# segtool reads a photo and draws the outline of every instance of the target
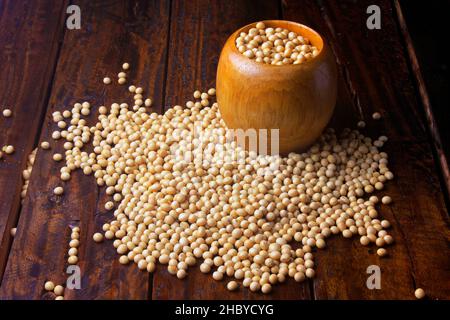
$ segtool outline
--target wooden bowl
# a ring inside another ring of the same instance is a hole
[[[304,25],[294,22],[278,20],[264,20],[266,27],[282,27],[308,38],[319,51],[319,55],[305,63],[278,66],[260,63],[248,58],[239,52],[235,44],[235,39],[243,32],[255,27],[256,23],[250,24],[238,30],[229,37],[222,50],[219,61],[216,81],[217,99],[221,114],[228,128],[235,129],[279,129],[279,153],[284,154],[295,151],[302,151],[312,144],[319,136],[329,121],[333,112],[336,101],[337,85],[337,72],[334,58],[323,38],[314,30]]]

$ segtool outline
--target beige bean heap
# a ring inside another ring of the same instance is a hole
[[[312,59],[319,54],[319,50],[309,42],[310,40],[296,33],[283,28],[274,28],[268,27],[262,22],[258,22],[255,27],[248,30],[248,33],[242,31],[235,41],[238,51],[247,57],[261,63],[276,65],[299,64]]]
[[[149,111],[139,96],[133,100],[139,104],[131,106],[124,102],[99,107],[98,122],[89,128],[81,110],[91,108],[87,102],[75,104],[68,128],[55,135],[56,139],[65,138],[65,166],[61,168],[61,180],[69,181],[71,172],[79,168],[87,175],[93,175],[98,186],[105,186],[110,199],[105,206],[105,210],[113,210],[114,220],[102,226],[105,238],[111,240],[119,255],[121,264],[135,263],[139,269],[154,272],[158,263],[166,266],[169,272],[181,279],[187,276],[189,267],[198,266],[203,273],[211,273],[214,280],[229,278],[228,289],[235,290],[242,285],[252,291],[271,292],[273,285],[284,282],[289,276],[299,282],[315,276],[313,248],[324,248],[329,237],[340,233],[346,238],[359,237],[362,245],[374,245],[381,248],[392,243],[393,239],[385,229],[390,226],[389,221],[379,219],[376,206],[379,201],[377,196],[363,197],[384,188],[384,184],[394,176],[388,169],[388,154],[379,150],[388,138],[373,140],[354,130],[346,129],[339,135],[329,128],[307,152],[300,154],[291,153],[287,157],[258,155],[239,148],[234,141],[227,139],[229,132],[221,118],[217,103],[211,102],[215,89],[203,93],[196,91],[194,95],[195,101],[188,101],[185,108],[178,106],[169,109],[162,115]],[[203,129],[213,133],[201,139],[190,134],[198,122]],[[204,156],[187,161],[184,156],[193,150],[204,150]],[[129,93],[142,95],[142,88],[132,86]],[[87,144],[92,144],[92,152],[82,151]],[[96,233],[94,240],[100,242],[103,238]],[[62,121],[59,113],[55,113],[56,122]],[[233,159],[232,154],[240,155],[239,160]]]
[[[0,153],[0,159],[4,158],[3,157],[3,153],[8,154],[6,155],[10,155],[13,154],[15,150],[14,147],[15,146],[9,145],[5,145],[1,148]]]
[[[23,205],[23,202],[26,196],[32,171],[36,156],[37,151],[36,147],[30,154],[27,159],[26,170],[25,168],[22,172],[23,183],[21,193],[21,202]]]
[[[64,287],[61,285],[55,285],[54,282],[50,281],[46,281],[44,285],[44,289],[49,292],[53,292],[55,296],[55,300],[64,300]]]
[[[69,243],[70,248],[68,252],[68,261],[67,259],[68,264],[73,265],[78,263],[78,249],[80,242],[79,243],[80,235],[80,228],[78,227],[74,227],[72,228],[71,229],[71,239]]]

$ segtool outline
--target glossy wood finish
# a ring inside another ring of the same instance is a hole
[[[266,27],[285,28],[305,37],[320,51],[319,55],[313,59],[302,64],[277,66],[260,63],[246,57],[237,50],[235,41],[241,32],[245,32],[254,27],[256,23],[251,24],[239,29],[228,38],[221,53],[217,71],[217,98],[222,116],[228,127],[234,129],[268,129],[279,129],[279,146],[276,148],[259,145],[263,152],[279,152],[285,154],[296,151],[302,151],[310,145],[318,138],[330,119],[336,103],[337,82],[336,77],[336,64],[325,40],[316,32],[310,28],[301,24],[280,20],[266,20]],[[262,151],[255,148],[253,151]],[[272,141],[270,136],[267,141]]]
[[[394,2],[398,18],[400,29],[402,33],[411,63],[411,66],[414,72],[414,76],[424,109],[429,130],[436,153],[439,160],[442,173],[442,179],[446,186],[449,197],[450,195],[450,170],[449,166],[450,152],[450,130],[444,130],[440,131],[439,128],[445,128],[450,119],[445,111],[448,99],[444,96],[450,94],[448,89],[449,79],[443,80],[444,76],[440,74],[434,79],[436,73],[428,71],[428,82],[437,83],[432,88],[434,94],[433,98],[437,106],[433,108],[427,88],[411,38],[409,34],[408,27],[406,22],[399,2],[396,0]],[[439,54],[440,48],[434,48],[426,53],[431,60],[432,54]],[[442,66],[441,73],[445,72],[446,67]],[[449,3],[442,5],[449,7]],[[430,61],[429,63],[439,63]],[[444,87],[447,82],[447,88]]]
[[[375,299],[414,299],[413,292],[416,287],[423,287],[431,299],[450,299],[450,242],[448,208],[444,205],[447,193],[440,183],[440,168],[426,116],[417,91],[404,36],[398,28],[397,8],[390,0],[380,0],[383,31],[365,29],[366,9],[372,1],[350,1],[329,2],[312,0],[152,1],[79,1],[82,12],[82,30],[74,31],[64,30],[65,4],[57,5],[49,0],[24,1],[0,1],[0,62],[1,68],[0,105],[10,105],[14,113],[12,118],[0,118],[0,143],[13,141],[17,148],[15,155],[0,160],[0,239],[9,241],[9,227],[14,225],[20,213],[17,236],[1,249],[0,264],[7,265],[0,288],[0,299],[51,299],[53,295],[43,292],[43,282],[50,278],[60,283],[65,279],[67,245],[70,225],[81,225],[80,265],[82,273],[82,290],[65,290],[66,299]],[[64,197],[56,197],[50,192],[59,180],[56,175],[60,168],[50,158],[61,146],[48,137],[55,128],[50,116],[54,110],[62,110],[77,101],[90,100],[94,106],[89,122],[94,120],[97,106],[128,97],[126,87],[115,84],[104,86],[101,80],[107,74],[114,80],[122,62],[130,61],[129,83],[141,84],[155,102],[154,110],[160,112],[170,105],[181,104],[190,99],[193,91],[214,86],[219,53],[228,36],[239,28],[253,22],[270,19],[285,19],[308,25],[327,39],[338,66],[338,87],[336,108],[330,124],[334,127],[354,126],[357,120],[364,119],[368,125],[364,132],[372,137],[385,133],[390,139],[386,147],[396,179],[383,191],[394,198],[393,206],[380,206],[380,215],[391,221],[396,242],[389,250],[389,256],[382,260],[374,254],[374,248],[361,247],[356,239],[332,238],[326,249],[316,252],[317,278],[299,284],[291,281],[275,287],[271,295],[254,294],[246,290],[227,292],[224,281],[217,282],[195,269],[182,281],[176,279],[159,266],[153,275],[138,271],[134,265],[122,266],[110,241],[95,245],[90,236],[113,216],[103,208],[106,197],[103,189],[96,186],[92,179],[77,172],[66,185]],[[39,150],[24,207],[20,208],[18,194],[12,192],[21,188],[21,173],[27,156],[38,139],[51,141],[52,151]],[[382,290],[368,290],[366,267],[379,264],[382,272]],[[373,111],[380,111],[384,118],[377,122],[370,119]]]
[[[427,142],[427,126],[414,88],[413,77],[408,67],[409,62],[400,33],[396,28],[395,11],[390,1],[379,1],[384,29],[371,31],[363,27],[355,28],[355,21],[361,18],[361,13],[373,2],[360,0],[355,6],[351,1],[327,2],[319,8],[315,1],[302,1],[301,7],[296,1],[288,2],[283,12],[290,20],[294,16],[300,21],[305,18],[313,20],[311,26],[326,35],[337,58],[342,81],[346,84],[351,100],[346,111],[341,109],[344,114],[334,114],[339,118],[360,111],[362,120],[366,121],[367,125],[363,132],[373,138],[385,133],[390,138],[386,148],[390,158],[390,165],[397,178],[379,194],[390,194],[395,201],[391,206],[379,206],[380,216],[389,220],[393,226],[392,231],[397,243],[388,249],[389,256],[382,260],[375,255],[375,248],[361,247],[357,240],[345,241],[335,238],[326,251],[319,251],[316,257],[318,278],[314,281],[315,299],[381,299],[414,298],[413,293],[416,287],[427,287],[430,297],[448,297],[450,293],[448,270],[450,258],[442,256],[441,252],[448,252],[450,238],[448,212],[444,202],[444,196],[435,167],[432,150]],[[382,273],[382,290],[370,290],[365,287],[367,277],[366,270],[369,265],[379,265]],[[377,110],[383,115],[382,121],[374,121],[371,114]],[[391,52],[390,58],[386,59],[386,47]],[[389,30],[389,37],[384,33]]]
[[[79,248],[79,256],[82,279],[82,290],[66,290],[66,299],[146,299],[151,289],[151,276],[133,267],[125,267],[119,264],[117,254],[110,241],[100,245],[93,242],[92,234],[99,231],[104,223],[112,219],[113,214],[104,209],[104,203],[109,199],[90,177],[85,176],[80,172],[73,172],[70,182],[62,183],[59,178],[60,163],[52,161],[53,152],[64,152],[60,141],[56,142],[50,136],[57,128],[50,115],[55,111],[70,108],[76,102],[89,100],[92,105],[92,113],[87,119],[88,123],[94,123],[99,105],[107,105],[119,100],[131,103],[133,96],[127,89],[132,82],[140,85],[154,100],[156,110],[160,112],[163,104],[163,98],[167,36],[169,29],[169,3],[148,0],[128,2],[121,1],[98,3],[86,0],[79,3],[83,13],[83,29],[75,31],[66,31],[55,75],[54,83],[40,139],[51,142],[51,151],[39,149],[34,167],[28,194],[21,212],[17,233],[9,256],[7,269],[0,289],[0,297],[19,299],[52,299],[52,295],[44,292],[42,285],[46,280],[52,280],[56,283],[65,283],[66,276],[68,243],[70,239],[69,227],[80,226],[80,242],[85,244]],[[127,60],[132,67],[128,75],[130,82],[122,86],[117,84],[116,74],[121,71],[121,64]],[[65,186],[64,197],[53,196],[52,189],[58,185]],[[102,81],[105,75],[114,80],[111,85],[105,86]]]
[[[22,172],[26,167],[27,158],[35,146],[42,124],[42,118],[45,113],[49,94],[53,84],[53,76],[58,57],[58,52],[64,32],[64,17],[61,13],[65,10],[68,1],[59,1],[55,4],[51,1],[0,1],[0,109],[9,108],[13,111],[13,117],[5,118],[0,114],[0,148],[4,145],[10,144],[14,146],[16,152],[11,155],[5,155],[0,161],[0,281],[4,270],[12,241],[9,230],[17,225],[20,208],[20,192],[22,184]]]

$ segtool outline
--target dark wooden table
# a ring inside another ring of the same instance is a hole
[[[440,146],[439,136],[404,20],[400,4],[396,1],[231,0],[225,1],[188,0],[156,1],[106,1],[78,0],[82,15],[81,30],[70,30],[65,27],[67,0],[1,0],[0,8],[0,106],[11,106],[13,117],[6,119],[0,116],[0,144],[14,144],[16,152],[0,161],[0,299],[41,299],[52,298],[42,287],[47,278],[65,284],[69,225],[81,226],[80,266],[82,273],[82,289],[65,291],[65,299],[414,299],[414,289],[421,286],[432,299],[450,299],[450,265],[448,199],[448,158]],[[139,271],[135,266],[120,266],[115,250],[108,240],[99,246],[92,241],[92,234],[113,217],[103,207],[106,197],[103,189],[99,189],[91,178],[79,172],[73,174],[62,198],[53,197],[52,190],[59,181],[59,167],[51,159],[53,152],[38,152],[24,206],[20,206],[21,172],[25,168],[27,157],[40,140],[51,141],[53,151],[62,151],[62,145],[53,142],[50,136],[55,127],[51,120],[52,111],[65,109],[76,101],[89,100],[94,106],[110,103],[125,95],[125,87],[116,85],[104,86],[101,80],[105,74],[115,75],[124,61],[131,63],[130,79],[152,95],[156,108],[161,112],[168,106],[185,102],[197,87],[204,90],[214,85],[218,56],[225,40],[235,29],[248,23],[266,19],[284,19],[302,22],[318,30],[330,43],[339,66],[339,98],[332,125],[353,125],[361,118],[369,124],[365,131],[370,136],[385,134],[390,138],[386,148],[396,179],[384,191],[393,196],[394,204],[380,208],[381,215],[392,223],[396,242],[389,250],[389,257],[379,259],[373,247],[362,247],[357,239],[348,240],[339,236],[329,240],[327,249],[316,253],[317,278],[298,284],[291,280],[275,287],[270,295],[254,294],[245,289],[228,293],[223,282],[216,282],[193,267],[186,279],[181,281],[168,274],[165,268],[159,266],[154,274]],[[367,7],[375,2],[381,7],[382,30],[367,30]],[[381,290],[369,290],[366,286],[368,265],[379,265],[382,271]],[[371,121],[371,114],[377,110],[384,115],[381,121]],[[10,235],[10,229],[16,225],[18,231],[14,239]]]

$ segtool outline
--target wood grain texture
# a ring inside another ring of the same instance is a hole
[[[22,184],[22,171],[26,166],[26,161],[28,156],[34,148],[36,137],[40,130],[42,116],[45,112],[48,95],[52,82],[52,77],[58,54],[59,43],[63,34],[63,14],[66,1],[60,1],[55,5],[53,1],[38,0],[30,2],[16,1],[1,1],[0,6],[0,79],[0,111],[7,107],[13,111],[12,117],[6,119],[0,114],[0,147],[9,144],[15,146],[15,153],[11,155],[4,155],[0,162],[0,283],[12,240],[10,234],[11,228],[16,226],[20,207],[20,192]]]
[[[0,293],[0,298],[31,299],[53,298],[52,294],[44,293],[43,284],[48,278],[57,283],[65,283],[66,276],[68,242],[70,238],[70,226],[80,226],[81,232],[79,256],[82,279],[81,290],[66,290],[65,299],[146,299],[149,295],[150,274],[139,271],[135,266],[123,266],[118,264],[118,255],[109,240],[100,245],[93,242],[91,234],[100,230],[103,223],[112,220],[112,212],[106,212],[103,206],[107,199],[102,188],[98,189],[93,177],[85,177],[81,171],[74,172],[70,181],[63,184],[59,179],[60,164],[50,160],[54,152],[63,153],[61,141],[55,142],[50,137],[57,126],[51,122],[52,111],[68,109],[76,102],[90,101],[92,113],[87,119],[89,124],[95,123],[99,104],[108,106],[114,102],[132,102],[132,95],[127,89],[131,83],[144,87],[145,94],[151,94],[157,111],[162,109],[169,13],[169,2],[151,1],[113,1],[93,2],[85,0],[79,3],[82,13],[82,30],[67,31],[64,39],[48,110],[40,140],[51,141],[52,151],[39,150],[31,179],[30,186],[19,224],[15,243],[12,248]],[[128,85],[117,85],[117,74],[126,60],[131,66],[128,76]],[[65,185],[65,194],[59,197],[52,194],[52,190],[56,185]],[[114,82],[106,87],[101,80],[108,75]]]
[[[443,179],[447,190],[447,198],[450,199],[450,170],[449,166],[450,160],[450,147],[448,144],[448,139],[443,140],[441,137],[442,133],[447,139],[448,132],[439,128],[444,128],[446,117],[437,118],[434,110],[438,109],[438,114],[442,117],[442,102],[440,101],[434,102],[439,105],[434,108],[432,106],[431,101],[415,50],[409,33],[407,24],[404,18],[402,8],[398,0],[395,0],[394,3],[400,29],[405,43],[413,73],[424,109],[428,126],[430,133],[434,149],[435,149],[439,162]],[[438,121],[445,122],[438,124]],[[439,92],[439,94],[444,93],[445,95],[445,92]]]
[[[237,29],[252,22],[269,19],[275,19],[279,17],[279,1],[216,1],[195,0],[197,1],[174,1],[172,6],[170,43],[166,93],[166,104],[171,105],[180,104],[192,99],[192,94],[196,89],[205,90],[215,85],[216,69],[221,48],[229,36]],[[219,282],[214,281],[210,274],[206,275],[200,272],[197,265],[189,269],[187,278],[181,281],[168,273],[165,266],[157,266],[157,270],[153,278],[153,299],[310,299],[310,294],[307,282],[299,284],[290,279],[287,285],[276,286],[271,295],[255,294],[244,288],[232,293],[226,289],[226,280]]]
[[[376,248],[362,248],[357,240],[332,239],[326,251],[317,253],[317,277],[314,281],[315,299],[413,299],[415,287],[423,287],[430,298],[446,298],[450,297],[448,271],[450,266],[449,255],[442,256],[442,252],[449,253],[449,223],[447,210],[444,203],[433,157],[427,138],[421,107],[418,103],[400,35],[397,29],[391,3],[387,1],[380,1],[383,20],[382,30],[368,30],[365,25],[367,17],[366,8],[371,4],[367,1],[355,2],[351,1],[329,2],[303,1],[301,5],[293,1],[287,1],[283,12],[285,18],[302,18],[314,16],[314,21],[330,41],[336,55],[347,88],[354,104],[353,108],[347,108],[347,113],[360,109],[368,125],[365,132],[372,137],[385,133],[390,139],[386,149],[390,156],[390,166],[397,178],[380,194],[389,194],[394,198],[394,205],[380,207],[380,215],[391,222],[396,243],[388,249],[389,257],[382,259],[375,255]],[[382,290],[369,290],[366,286],[367,277],[366,268],[374,264],[380,266],[382,273]],[[379,122],[371,120],[371,114],[375,111],[381,112],[384,118]],[[391,53],[387,59],[386,49]]]
[[[6,229],[2,224],[5,208],[18,208],[21,171],[34,144],[39,122],[33,108],[39,104],[42,113],[48,108],[39,141],[51,141],[51,151],[39,150],[0,291],[0,299],[53,299],[54,295],[44,292],[43,285],[47,278],[59,283],[65,283],[70,226],[81,226],[80,266],[82,275],[82,290],[66,290],[65,299],[413,299],[414,288],[422,287],[431,299],[450,299],[450,225],[437,170],[438,163],[432,153],[432,144],[425,112],[419,101],[393,3],[388,0],[378,1],[382,11],[382,30],[367,30],[365,10],[371,1],[268,0],[218,1],[211,0],[175,1],[116,0],[112,1],[79,1],[82,12],[82,29],[65,33],[48,105],[44,97],[53,73],[50,61],[57,50],[57,23],[48,16],[65,18],[54,5],[46,11],[48,3],[37,0],[32,2],[0,1],[0,45],[6,38],[6,50],[0,51],[0,66],[9,61],[0,77],[9,87],[0,87],[0,96],[7,104],[22,99],[12,119],[1,119],[0,140],[16,141],[20,151],[7,160],[0,160],[0,227],[8,231],[13,219],[6,219]],[[59,178],[60,165],[51,160],[53,152],[63,152],[60,142],[56,143],[49,137],[56,127],[51,120],[53,110],[70,109],[74,102],[90,101],[93,107],[87,123],[93,124],[99,105],[133,101],[126,88],[130,84],[140,85],[153,99],[156,111],[191,100],[194,89],[205,90],[214,86],[219,53],[228,36],[239,27],[259,20],[280,18],[310,25],[327,39],[335,56],[339,69],[337,106],[330,126],[337,128],[352,126],[361,118],[367,122],[365,133],[374,138],[383,133],[389,137],[386,149],[390,156],[390,166],[396,177],[381,194],[392,195],[394,204],[380,207],[380,215],[391,222],[396,243],[388,249],[389,257],[379,259],[373,247],[362,247],[357,239],[350,240],[335,236],[327,242],[328,247],[315,253],[317,277],[299,284],[290,279],[285,284],[277,285],[270,295],[250,293],[246,288],[230,293],[226,288],[226,280],[218,282],[198,271],[198,265],[189,269],[189,276],[182,281],[167,273],[165,266],[158,265],[154,276],[138,270],[135,265],[122,266],[110,240],[96,245],[91,238],[113,216],[103,208],[107,197],[91,178],[77,171],[65,186],[65,195],[58,197],[52,194],[53,187],[62,184]],[[382,272],[382,290],[367,290],[368,265],[379,265]],[[116,85],[116,76],[123,61],[131,62],[127,86]],[[383,119],[375,122],[370,117],[375,110],[382,113]],[[106,86],[102,83],[103,76],[111,76],[113,84]],[[4,28],[5,23],[19,25],[18,31]],[[23,51],[12,49],[23,41],[27,44]],[[32,18],[28,25],[24,21],[27,17]],[[19,96],[10,95],[9,92],[19,92]]]

